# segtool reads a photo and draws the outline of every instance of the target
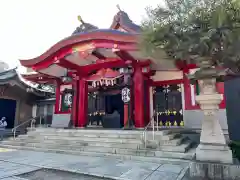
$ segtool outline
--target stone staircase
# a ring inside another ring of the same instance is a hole
[[[187,138],[182,137],[180,134],[174,133],[168,130],[160,131],[155,132],[155,140],[148,140],[146,146],[142,138],[142,131],[132,130],[101,130],[79,129],[64,129],[42,128],[38,128],[34,131],[30,131],[25,135],[18,136],[15,140],[11,138],[0,143],[1,147],[30,150],[49,152],[65,153],[70,154],[93,156],[115,156],[120,158],[140,160],[153,162],[163,158],[182,159],[191,160],[195,154],[195,149],[192,142]],[[148,130],[147,135],[148,139],[152,139],[152,132]]]

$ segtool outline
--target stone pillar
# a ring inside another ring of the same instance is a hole
[[[142,68],[140,66],[136,66],[134,69],[134,75],[133,79],[134,87],[134,113],[135,127],[138,128],[143,128],[145,127],[144,118],[144,77],[142,72]]]
[[[78,127],[82,128],[86,126],[87,124],[88,107],[88,86],[87,81],[83,78],[82,77],[79,81],[78,88],[79,95],[78,96],[78,107],[77,105],[78,111]]]
[[[220,124],[216,114],[218,113],[219,105],[223,98],[222,95],[217,93],[216,88],[216,78],[209,79],[199,80],[200,91],[200,95],[196,96],[196,100],[199,104],[204,113],[204,117],[202,121],[202,128],[201,132],[200,143],[196,150],[196,159],[202,161],[206,161],[226,163],[232,163],[232,153],[227,144]]]

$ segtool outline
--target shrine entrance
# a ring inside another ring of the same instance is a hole
[[[124,85],[124,76],[117,71],[110,69],[101,69],[87,79],[90,87],[95,87],[94,91],[88,93],[88,127],[99,127],[115,129],[122,128],[124,125],[124,105],[121,94],[121,90]]]
[[[110,128],[115,129],[122,128],[124,123],[124,109],[123,100],[122,102],[120,91],[110,92],[112,91],[108,92],[99,92],[89,93],[88,100],[88,127],[97,127]]]
[[[154,94],[153,96],[154,104],[155,118],[154,116],[155,123],[157,127],[164,128],[170,128],[184,126],[182,108],[182,97],[181,88],[180,84],[175,84],[173,85],[159,86],[154,88]]]

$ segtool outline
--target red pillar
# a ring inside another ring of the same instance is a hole
[[[71,112],[72,110],[71,114],[72,112],[72,119],[74,127],[77,127],[78,125],[78,117],[77,119],[78,115],[78,93],[79,95],[78,90],[78,80],[74,80],[73,85],[73,87],[72,87],[74,91],[73,94],[73,102]]]
[[[135,127],[138,128],[143,128],[145,127],[144,116],[144,77],[142,72],[142,68],[138,66],[137,65],[134,69],[134,79],[133,77],[134,85],[134,113]]]
[[[58,80],[56,80],[56,85],[55,94],[56,98],[55,105],[55,114],[59,113],[60,109],[60,81]]]
[[[147,83],[145,84],[147,85],[145,94],[146,98],[146,102],[145,106],[146,110],[146,123],[147,125],[150,121],[152,117],[150,117],[150,81],[148,76],[146,79]]]
[[[78,118],[77,116],[78,120],[78,127],[85,127],[87,124],[88,105],[88,86],[87,81],[83,78],[82,77],[79,81],[78,88],[79,93],[78,98]]]
[[[128,127],[129,113],[128,114],[129,109],[128,111],[129,106],[130,105],[125,103],[124,106],[124,127]]]

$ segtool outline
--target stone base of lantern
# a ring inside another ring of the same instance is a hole
[[[207,144],[202,143],[197,147],[196,152],[196,160],[200,161],[209,162],[227,163],[233,163],[232,155],[232,151],[230,149],[227,145],[219,144],[213,144],[215,143]]]

